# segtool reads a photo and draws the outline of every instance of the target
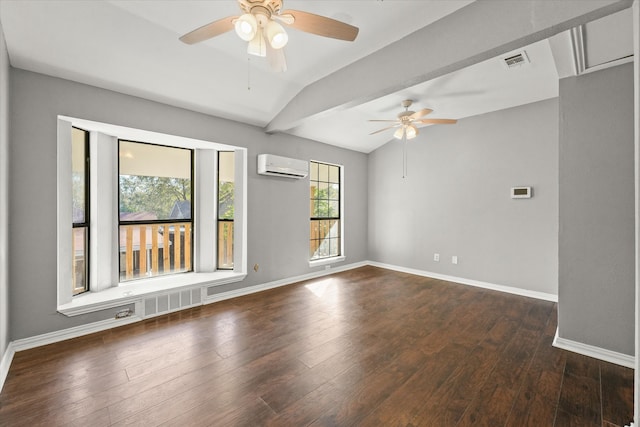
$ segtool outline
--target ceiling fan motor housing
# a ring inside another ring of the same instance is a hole
[[[257,14],[266,16],[267,18],[271,18],[271,15],[278,15],[282,7],[282,0],[239,0],[240,6],[244,13]]]

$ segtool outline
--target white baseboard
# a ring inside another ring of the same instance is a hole
[[[15,352],[15,350],[12,342],[10,342],[7,347],[3,356],[0,362],[0,392],[1,392],[10,368]]]
[[[15,352],[21,351],[78,337],[133,323],[142,320],[140,317],[133,315],[133,316],[120,319],[108,319],[74,327],[17,340],[11,342]]]
[[[557,328],[553,342],[553,346],[558,348],[601,360],[629,368],[634,369],[635,365],[635,357],[625,354],[612,351],[598,347],[559,337]]]
[[[120,319],[108,319],[88,324],[61,330],[43,334],[10,342],[0,363],[0,391],[2,390],[14,356],[16,352],[33,348],[74,338],[132,323],[142,320],[139,316],[132,316],[131,317]]]
[[[368,261],[369,265],[392,270],[416,275],[426,277],[458,283],[512,294],[543,300],[554,302],[558,302],[558,296],[554,294],[546,293],[508,286],[501,285],[470,279],[447,275],[421,270],[371,261]]]
[[[262,284],[238,289],[226,292],[222,292],[217,294],[206,296],[204,300],[204,304],[208,304],[255,293],[287,285],[328,275],[361,267],[369,265],[371,264],[367,261],[359,262],[317,271],[302,275],[291,277]]]

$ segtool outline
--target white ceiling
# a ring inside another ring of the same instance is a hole
[[[240,14],[236,1],[118,1],[0,0],[0,16],[12,66],[76,81],[258,126],[264,127],[306,86],[354,62],[471,3],[467,1],[402,0],[310,1],[285,0],[284,9],[298,9],[344,21],[361,28],[354,43],[325,38],[289,29],[289,42],[285,49],[289,71],[282,73],[271,72],[265,59],[246,55],[246,43],[230,32],[199,44],[189,46],[179,41],[178,37],[202,25],[227,16]],[[415,99],[413,109],[430,108],[435,111],[429,117],[458,119],[553,97],[558,95],[558,74],[549,43],[545,40],[524,48],[532,63],[510,71],[496,58],[365,103],[307,120],[287,132],[303,137],[368,153],[391,139],[391,133],[367,135],[383,126],[370,123],[366,119],[392,119],[401,109],[400,100]]]

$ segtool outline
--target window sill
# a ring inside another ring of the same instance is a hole
[[[317,260],[309,261],[309,266],[311,267],[315,267],[329,265],[335,263],[344,261],[346,259],[345,256],[336,256],[338,257],[325,258]]]
[[[148,279],[130,282],[109,288],[99,292],[90,292],[79,295],[73,298],[72,302],[58,306],[57,311],[67,316],[74,316],[139,302],[142,298],[177,290],[185,290],[199,287],[203,288],[237,282],[244,280],[247,274],[230,271],[219,271],[210,273],[188,273]]]

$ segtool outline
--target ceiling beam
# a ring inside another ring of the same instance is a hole
[[[350,108],[375,99],[455,71],[549,37],[576,26],[630,7],[634,0],[557,0],[553,1],[543,0],[532,1],[476,0],[475,2],[305,87],[283,108],[265,128],[266,133],[283,132],[298,126],[305,120],[345,108]]]

